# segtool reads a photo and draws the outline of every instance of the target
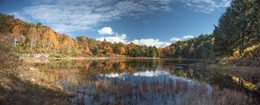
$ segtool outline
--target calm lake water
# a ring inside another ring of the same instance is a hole
[[[225,104],[229,105],[234,104],[259,104],[259,95],[256,88],[256,84],[258,81],[249,77],[247,78],[238,77],[234,74],[227,71],[205,70],[188,66],[189,64],[198,62],[198,60],[137,60],[116,59],[112,60],[56,60],[39,63],[34,63],[33,65],[47,73],[57,81],[53,84],[62,86],[67,92],[75,94],[68,99],[74,104],[96,105],[103,104],[109,104],[113,105],[115,104],[148,105],[172,105],[195,104],[199,105],[206,104]]]

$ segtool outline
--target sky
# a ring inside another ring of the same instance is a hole
[[[218,25],[218,20],[221,15],[230,4],[230,0],[0,0],[0,13],[9,14],[24,21],[36,24],[39,22],[54,29],[56,32],[68,34],[73,38],[80,36],[84,36],[102,41],[104,40],[112,42],[119,42],[128,43],[132,42],[136,44],[150,46],[163,47],[167,46],[176,41],[186,40],[192,38],[197,37],[202,34],[211,34],[214,29],[214,25]]]

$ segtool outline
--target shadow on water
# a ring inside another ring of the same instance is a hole
[[[192,68],[188,67],[188,64],[198,62],[191,60],[114,60],[74,60],[70,61],[62,60],[55,60],[48,63],[35,64],[38,68],[45,69],[47,73],[50,70],[59,70],[63,72],[59,77],[55,84],[62,85],[66,91],[76,93],[76,97],[70,99],[71,102],[75,104],[153,104],[225,104],[258,104],[259,98],[258,100],[259,95],[257,93],[256,84],[241,78],[235,76],[228,72],[224,71],[202,70],[198,68]],[[69,71],[73,70],[79,72],[71,74],[66,72],[67,69]]]

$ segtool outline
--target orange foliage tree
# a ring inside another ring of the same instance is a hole
[[[124,47],[120,47],[120,53],[122,56],[125,52],[125,51]]]

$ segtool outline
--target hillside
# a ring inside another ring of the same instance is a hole
[[[48,53],[52,56],[56,57],[73,56],[85,56],[83,57],[92,56],[117,56],[150,57],[161,57],[161,55],[156,47],[150,47],[137,45],[133,43],[128,44],[120,43],[113,43],[105,41],[100,41],[84,36],[79,36],[75,39],[71,38],[69,35],[57,33],[52,29],[50,27],[44,26],[40,23],[35,24],[26,22],[16,19],[12,16],[3,14],[0,14],[0,23],[1,25],[0,30],[0,34],[1,42],[8,43],[13,43],[16,48],[18,53]]]

